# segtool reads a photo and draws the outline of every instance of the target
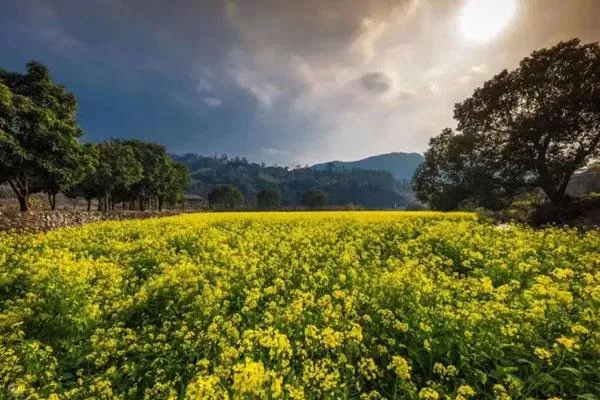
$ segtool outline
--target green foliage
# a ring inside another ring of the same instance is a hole
[[[77,179],[77,183],[71,186],[66,190],[64,192],[67,197],[74,199],[80,197],[86,199],[88,202],[88,212],[91,200],[100,196],[102,191],[99,185],[97,173],[100,161],[99,145],[89,143],[84,145],[78,168],[76,171]]]
[[[312,208],[320,209],[325,207],[331,204],[331,199],[329,195],[326,191],[317,189],[318,190],[310,190],[304,193],[302,200],[302,204],[307,207]]]
[[[7,182],[19,200],[21,211],[28,211],[30,194],[40,190],[53,194],[74,184],[76,180],[75,174],[82,149],[78,139],[83,135],[76,121],[77,104],[74,96],[62,86],[54,83],[47,68],[40,63],[32,61],[28,63],[26,74],[10,73],[0,69],[0,182]]]
[[[189,185],[189,174],[185,165],[175,163],[167,153],[163,146],[153,143],[147,143],[136,140],[114,140],[106,142],[86,145],[82,163],[86,167],[79,172],[82,176],[78,184],[65,193],[70,197],[82,197],[88,200],[88,208],[92,199],[96,198],[100,200],[101,209],[106,210],[118,202],[124,202],[133,205],[137,200],[139,208],[143,210],[150,199],[155,199],[156,207],[161,211],[167,201],[173,208],[182,198],[182,193]]]
[[[140,210],[143,210],[145,203],[149,198],[159,196],[162,200],[166,194],[173,167],[171,158],[168,155],[164,146],[154,143],[148,143],[137,140],[118,140],[120,144],[132,149],[136,159],[142,166],[142,174],[140,179],[133,183],[129,189],[121,191],[122,197],[133,197],[134,193],[138,197]]]
[[[108,199],[127,192],[132,189],[134,185],[140,182],[144,176],[144,166],[137,157],[135,150],[130,146],[119,141],[110,141],[98,144],[99,158],[99,164],[95,174],[97,180],[99,196]],[[103,209],[108,210],[108,201],[105,201]]]
[[[264,209],[273,209],[277,208],[281,206],[281,194],[279,190],[275,189],[265,189],[260,191],[257,195],[257,204],[259,208]]]
[[[165,198],[168,203],[173,207],[174,207],[176,203],[183,201],[183,192],[189,189],[190,185],[190,175],[186,165],[178,163],[171,162],[168,171],[168,175],[164,187],[162,187],[159,196],[161,198]]]
[[[442,209],[456,208],[464,200],[491,208],[504,206],[521,190],[540,187],[555,206],[567,202],[566,189],[574,173],[586,165],[590,160],[600,156],[600,47],[599,43],[583,44],[576,38],[568,42],[562,42],[553,47],[536,51],[521,61],[515,70],[502,72],[476,90],[470,98],[456,105],[454,115],[458,123],[458,132],[444,131],[439,137],[432,139],[425,163],[415,174],[414,187],[419,197]]]
[[[391,208],[395,206],[401,207],[406,204],[406,194],[411,191],[410,182],[395,180],[390,172],[354,169],[317,169],[299,167],[292,169],[248,162],[245,158],[205,157],[193,154],[189,154],[182,156],[174,156],[175,160],[186,164],[190,170],[192,182],[190,189],[193,193],[205,195],[211,191],[214,186],[221,184],[232,184],[238,188],[251,203],[259,191],[266,189],[276,189],[280,191],[283,205],[290,206],[301,205],[303,193],[316,187],[322,188],[330,194],[333,204],[338,205],[356,204],[368,208]]]
[[[38,62],[27,63],[27,74],[10,73],[0,69],[0,184],[8,183],[19,200],[21,211],[29,209],[29,195],[36,192],[46,192],[53,210],[56,205],[56,194],[62,192],[71,198],[82,197],[87,199],[89,209],[91,199],[99,197],[102,208],[106,210],[116,202],[139,199],[140,209],[151,198],[156,198],[157,208],[162,209],[165,199],[174,205],[189,184],[189,175],[185,167],[175,164],[162,145],[134,140],[115,140],[98,144],[81,145],[78,140],[83,134],[76,121],[77,104],[74,96],[62,86],[53,82],[47,68]]]
[[[425,161],[417,168],[413,181],[413,188],[419,200],[438,210],[451,210],[470,204],[496,210],[507,206],[520,187],[514,180],[515,176],[511,171],[515,169],[512,165],[501,166],[496,163],[489,162],[489,158],[477,156],[485,150],[476,148],[482,145],[471,136],[458,133],[446,128],[441,134],[431,139],[429,143],[429,148],[425,154]],[[494,152],[493,148],[485,151]]]
[[[208,194],[209,206],[212,208],[223,208],[232,209],[237,208],[243,204],[244,200],[243,194],[233,185],[218,185]]]

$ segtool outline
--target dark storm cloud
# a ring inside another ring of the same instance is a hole
[[[361,82],[364,88],[368,91],[377,94],[383,93],[388,91],[391,87],[391,82],[388,76],[383,73],[379,72],[371,72],[366,74],[361,77]]]
[[[511,68],[523,57],[535,49],[577,36],[587,41],[600,39],[598,0],[519,0],[518,13],[505,31],[491,41],[481,44],[470,43],[461,36],[457,21],[464,0],[206,0],[87,0],[4,0],[0,17],[0,67],[20,70],[27,59],[36,58],[48,64],[57,78],[75,92],[80,102],[80,121],[92,140],[118,136],[132,136],[164,142],[172,151],[227,152],[290,165],[333,159],[354,158],[380,152],[398,150],[423,151],[429,138],[451,123],[452,105],[468,96],[473,89],[502,68]]]

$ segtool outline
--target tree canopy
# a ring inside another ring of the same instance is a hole
[[[302,204],[307,207],[315,209],[323,208],[331,204],[331,199],[329,195],[326,191],[318,189],[313,189],[305,192],[302,198]]]
[[[496,208],[502,207],[521,191],[536,187],[541,188],[552,203],[559,206],[567,201],[566,189],[575,172],[600,155],[600,47],[598,43],[582,44],[580,40],[576,39],[549,48],[536,51],[521,61],[516,69],[502,72],[476,90],[471,97],[455,106],[454,117],[457,122],[457,131],[446,130],[439,136],[432,139],[423,164],[418,169],[412,182],[419,199],[436,208],[452,209],[465,202],[473,202],[478,205]]]
[[[87,156],[91,158],[95,167],[87,170],[87,174],[66,194],[72,197],[83,197],[88,200],[88,209],[91,199],[98,197],[100,209],[107,210],[119,202],[129,204],[128,209],[137,208],[143,212],[151,200],[155,200],[156,207],[161,211],[166,201],[173,206],[181,200],[182,192],[189,186],[189,174],[185,165],[175,163],[167,153],[163,146],[153,143],[148,143],[135,140],[113,140],[96,144],[90,144],[85,147]]]
[[[160,210],[165,200],[173,203],[179,200],[182,192],[189,184],[189,175],[185,166],[175,163],[162,145],[134,140],[113,140],[102,143],[81,145],[79,141],[83,134],[76,120],[77,103],[74,95],[61,85],[54,83],[47,67],[37,62],[28,62],[25,74],[7,72],[0,69],[0,184],[8,183],[19,201],[21,212],[29,209],[29,196],[34,192],[47,192],[52,210],[56,207],[56,194],[62,192],[71,198],[82,197],[88,199],[88,209],[92,198],[98,198],[102,209],[107,210],[117,202],[132,202],[138,198],[140,210],[152,197]]]
[[[257,203],[259,208],[264,209],[269,209],[278,208],[281,204],[281,192],[277,189],[262,189],[257,195]]]
[[[242,205],[244,200],[243,194],[233,185],[218,185],[208,194],[209,206],[212,208],[222,208],[233,209],[238,207]]]
[[[21,211],[27,211],[29,206],[29,196],[35,191],[47,191],[54,194],[74,183],[82,149],[79,139],[83,134],[76,120],[77,103],[74,96],[64,87],[53,82],[48,69],[40,63],[33,61],[27,64],[27,73],[21,74],[0,70],[0,182],[8,182],[19,201]]]

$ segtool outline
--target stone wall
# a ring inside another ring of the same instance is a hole
[[[0,211],[0,231],[4,231],[15,230],[25,232],[30,232],[45,231],[58,228],[70,226],[76,226],[88,223],[109,220],[141,219],[174,215],[180,212],[170,211],[156,212],[120,211],[104,213],[100,212],[31,212],[25,213]]]

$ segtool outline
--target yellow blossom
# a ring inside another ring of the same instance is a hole
[[[257,394],[261,392],[265,383],[268,378],[268,376],[262,363],[250,360],[246,360],[243,364],[239,364],[234,368],[233,383],[233,389],[240,393]]]
[[[386,368],[393,371],[400,379],[405,380],[410,380],[411,376],[411,367],[405,358],[398,356],[393,356],[391,361]]]

